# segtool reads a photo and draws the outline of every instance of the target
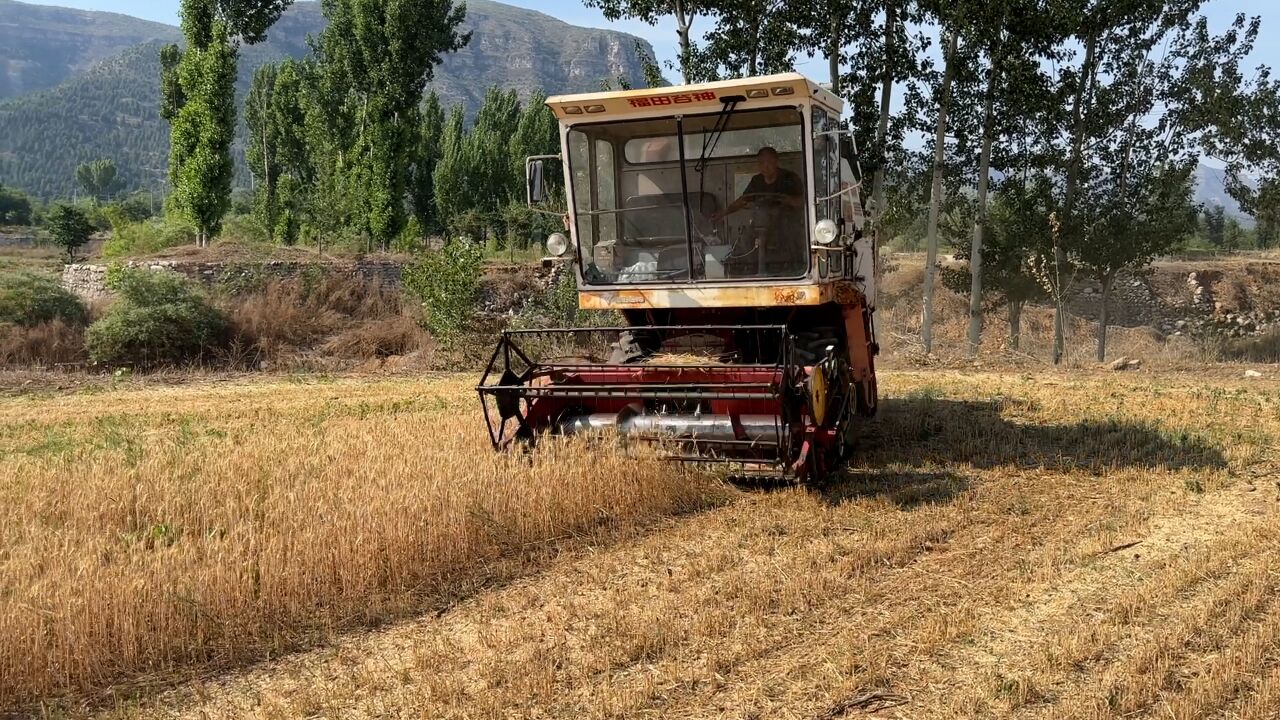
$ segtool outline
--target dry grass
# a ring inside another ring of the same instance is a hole
[[[1257,337],[1237,339],[1224,342],[1220,351],[1223,357],[1233,360],[1256,363],[1280,363],[1280,327],[1276,327]]]
[[[30,327],[0,325],[0,365],[45,367],[83,362],[87,356],[84,347],[84,327],[69,324],[59,318]]]
[[[287,247],[269,244],[231,240],[218,240],[208,247],[202,248],[191,243],[164,249],[141,257],[147,259],[185,260],[197,262],[256,262],[274,260],[300,262],[314,262],[318,260],[330,260],[350,258],[350,255],[342,253],[336,256],[329,252],[319,253],[316,248],[296,247]],[[390,260],[404,259],[401,255],[379,254],[360,256],[375,259],[384,258]]]
[[[418,322],[411,318],[403,316],[396,316],[383,319],[370,321],[352,327],[328,340],[321,348],[325,354],[342,358],[371,359],[405,355],[431,346],[431,339]]]
[[[317,346],[325,347],[336,342],[335,350],[357,351],[364,339],[375,340],[380,336],[384,341],[381,347],[419,345],[423,342],[422,332],[415,338],[408,338],[406,328],[413,320],[402,315],[399,293],[376,284],[370,285],[355,277],[326,276],[314,282],[301,278],[271,281],[259,291],[236,297],[227,302],[227,312],[233,324],[234,354],[245,357],[240,364],[271,360]],[[389,337],[397,332],[400,339]]]
[[[478,417],[467,379],[428,381],[238,384],[93,392],[52,398],[29,396],[0,400],[0,637],[0,712],[63,693],[91,697],[120,680],[170,678],[188,668],[213,668],[257,660],[320,641],[334,632],[420,612],[522,569],[549,540],[616,530],[709,504],[724,493],[704,477],[679,473],[653,460],[578,446],[551,446],[533,458],[492,453]]]
[[[1213,379],[1197,375],[895,373],[882,379],[889,397],[853,472],[830,488],[739,495],[737,501],[604,548],[579,548],[534,577],[477,594],[443,615],[423,617],[236,674],[116,707],[110,717],[291,718],[317,717],[564,718],[666,717],[851,718],[1088,717],[1275,718],[1280,688],[1280,463],[1280,383]]]
[[[967,359],[968,299],[941,286],[935,295],[934,354],[926,358],[921,341],[922,315],[920,294],[923,282],[922,268],[904,267],[887,276],[883,289],[884,296],[876,316],[879,340],[887,360],[915,365],[972,365]],[[1010,344],[1007,314],[1003,308],[985,317],[979,363],[989,366],[1041,368],[1050,366],[1053,337],[1053,312],[1050,307],[1028,306],[1022,312],[1020,342],[1016,349]],[[1219,356],[1217,349],[1187,337],[1167,337],[1150,328],[1109,327],[1107,348],[1108,360],[1124,357],[1141,359],[1146,366],[1170,370],[1186,370],[1216,361]],[[1096,342],[1097,324],[1077,317],[1068,317],[1066,329],[1066,355],[1064,367],[1075,369],[1096,368]]]

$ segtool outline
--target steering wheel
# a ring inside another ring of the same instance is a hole
[[[744,194],[742,197],[748,201],[750,205],[775,206],[784,205],[795,196],[789,195],[784,193],[770,192],[758,193]]]

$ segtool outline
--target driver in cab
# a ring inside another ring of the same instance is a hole
[[[803,208],[805,188],[804,183],[798,175],[780,166],[778,152],[772,147],[767,146],[760,149],[757,154],[758,172],[751,180],[740,197],[720,212],[711,217],[712,221],[717,222],[761,200],[775,199],[787,206],[796,209]]]

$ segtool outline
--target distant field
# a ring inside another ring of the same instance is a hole
[[[61,271],[66,256],[54,248],[34,248],[0,247],[0,273],[9,272],[40,272],[57,273]]]
[[[467,387],[473,379],[282,381],[149,388],[0,399],[0,588],[0,684],[0,697],[31,698],[74,687],[94,695],[119,678],[142,678],[117,689],[103,713],[111,718],[526,717],[1277,718],[1280,683],[1280,382],[1218,369],[1195,374],[887,372],[880,385],[889,396],[849,477],[827,488],[742,493],[669,468],[581,451],[504,460],[490,456]],[[208,671],[318,643],[319,647],[216,677]],[[559,556],[527,556],[554,537]],[[337,631],[401,618],[374,632]],[[589,533],[601,524],[629,532]]]

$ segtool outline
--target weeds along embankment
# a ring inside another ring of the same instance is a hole
[[[718,502],[726,492],[712,480],[650,459],[583,445],[547,445],[534,455],[493,453],[466,378],[428,380],[283,382],[133,389],[53,397],[30,395],[0,401],[0,635],[0,713],[53,696],[94,697],[110,686],[135,678],[249,662],[314,643],[337,631],[376,624],[442,605],[487,583],[520,573],[553,540],[595,532],[611,532]]]

